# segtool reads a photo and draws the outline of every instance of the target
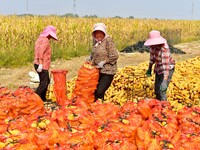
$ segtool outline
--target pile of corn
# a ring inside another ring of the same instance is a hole
[[[132,101],[137,101],[141,99],[151,98],[155,98],[154,91],[154,83],[155,77],[153,73],[151,77],[145,77],[145,73],[148,67],[148,62],[144,62],[136,66],[128,66],[124,68],[119,69],[117,74],[116,74],[111,86],[106,93],[106,101],[112,101],[121,105],[122,105],[127,101],[131,100]],[[175,70],[172,79],[171,83],[169,84],[169,88],[167,92],[168,99],[176,111],[178,110],[187,105],[187,106],[196,105],[200,105],[200,79],[199,81],[200,75],[200,58],[199,56],[192,59],[185,61],[176,63]]]
[[[144,62],[136,66],[128,66],[124,68],[119,68],[117,74],[116,74],[112,83],[106,93],[105,98],[106,101],[111,101],[117,104],[122,105],[128,101],[132,101],[136,102],[142,99],[155,98],[154,89],[154,81],[155,79],[153,71],[152,73],[152,77],[145,77],[145,73],[148,67],[148,62]],[[200,56],[188,60],[176,63],[175,70],[170,84],[168,88],[167,95],[168,99],[175,110],[179,110],[185,106],[198,105],[200,106],[200,79],[199,81],[200,75]],[[76,77],[71,80],[67,81],[67,95],[69,99],[72,94],[73,90],[75,86]]]
[[[154,91],[154,85],[155,77],[153,73],[151,77],[145,77],[145,73],[148,67],[148,62],[144,62],[136,66],[128,66],[124,68],[119,69],[116,75],[112,84],[106,93],[105,99],[121,105],[130,100],[133,101],[137,101],[141,99],[151,98],[155,98]],[[200,75],[200,58],[199,56],[192,59],[185,61],[176,63],[175,70],[172,79],[171,83],[169,84],[169,88],[167,92],[168,99],[176,111],[178,110],[187,105],[187,106],[196,105],[200,105],[200,79],[199,81]]]
[[[105,96],[105,100],[107,101],[111,101],[118,104],[122,105],[126,102],[130,100],[136,102],[140,99],[150,98],[154,97],[154,91],[153,93],[154,87],[154,74],[151,78],[147,78],[145,75],[146,70],[148,67],[148,63],[146,62],[141,64],[140,64],[137,66],[128,66],[124,68],[120,68],[115,76],[113,81],[110,87],[107,91]]]
[[[198,105],[200,106],[200,65],[200,56],[194,58],[186,61],[177,63],[176,65],[175,72],[173,76],[171,84],[169,86],[168,99],[174,107],[175,106],[178,104],[181,104],[189,106],[194,105]]]

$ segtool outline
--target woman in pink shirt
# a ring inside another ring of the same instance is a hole
[[[40,96],[43,101],[46,101],[46,94],[48,86],[50,82],[49,73],[48,71],[50,67],[51,59],[51,54],[50,39],[58,40],[57,36],[56,35],[56,28],[53,26],[47,26],[39,36],[35,43],[34,63],[34,67],[37,72],[39,75],[40,82],[38,87],[35,92]]]

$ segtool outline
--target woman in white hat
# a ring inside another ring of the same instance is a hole
[[[152,67],[155,62],[154,73],[155,71],[155,89],[156,99],[160,100],[162,101],[167,100],[166,92],[169,84],[171,80],[174,70],[175,66],[175,62],[170,55],[170,50],[166,40],[161,36],[159,31],[155,30],[154,30],[149,33],[149,38],[144,44],[145,46],[149,46],[150,48],[150,56],[149,67],[146,73],[147,76],[151,76]]]
[[[100,69],[100,73],[99,80],[96,91],[95,92],[95,101],[99,99],[104,100],[104,96],[106,91],[109,87],[117,70],[117,62],[118,56],[119,58],[118,52],[112,39],[109,35],[106,34],[106,25],[103,23],[98,23],[94,25],[94,28],[92,32],[93,42],[94,40],[93,47],[91,54],[91,59],[92,63]]]
[[[58,40],[57,36],[56,35],[56,28],[53,26],[47,26],[39,36],[35,43],[34,63],[34,67],[37,72],[39,75],[40,82],[38,87],[35,92],[40,96],[43,101],[46,101],[46,94],[49,83],[50,83],[49,74],[48,69],[49,71],[51,60],[51,54],[50,39]]]

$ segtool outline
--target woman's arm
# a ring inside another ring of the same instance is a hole
[[[108,56],[108,60],[106,60],[106,63],[115,64],[116,63],[119,56],[119,54],[118,50],[117,50],[115,45],[111,37],[108,37],[107,40],[107,46]]]

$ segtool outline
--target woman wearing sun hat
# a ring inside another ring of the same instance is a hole
[[[34,67],[37,72],[39,75],[40,82],[35,92],[40,96],[43,101],[46,101],[46,94],[48,86],[50,82],[49,73],[48,71],[50,67],[51,59],[51,54],[50,39],[58,40],[58,39],[56,35],[56,29],[55,27],[50,25],[45,28],[39,36],[35,43],[34,60]]]
[[[152,75],[151,74],[153,64],[155,64],[154,68],[155,76],[155,89],[156,99],[160,100],[162,101],[167,100],[166,92],[169,84],[171,80],[174,70],[175,66],[175,62],[170,55],[170,50],[166,40],[161,36],[159,31],[155,30],[154,30],[149,33],[149,37],[145,43],[144,44],[145,46],[149,46],[150,50],[150,56],[149,67],[146,73],[146,74],[148,77]]]
[[[103,23],[96,23],[94,26],[92,33],[93,41],[93,47],[90,58],[93,64],[99,68],[100,71],[99,80],[96,91],[95,92],[95,101],[99,99],[104,100],[104,96],[106,91],[109,87],[117,70],[117,66],[118,52],[112,39],[106,32],[106,25]]]

